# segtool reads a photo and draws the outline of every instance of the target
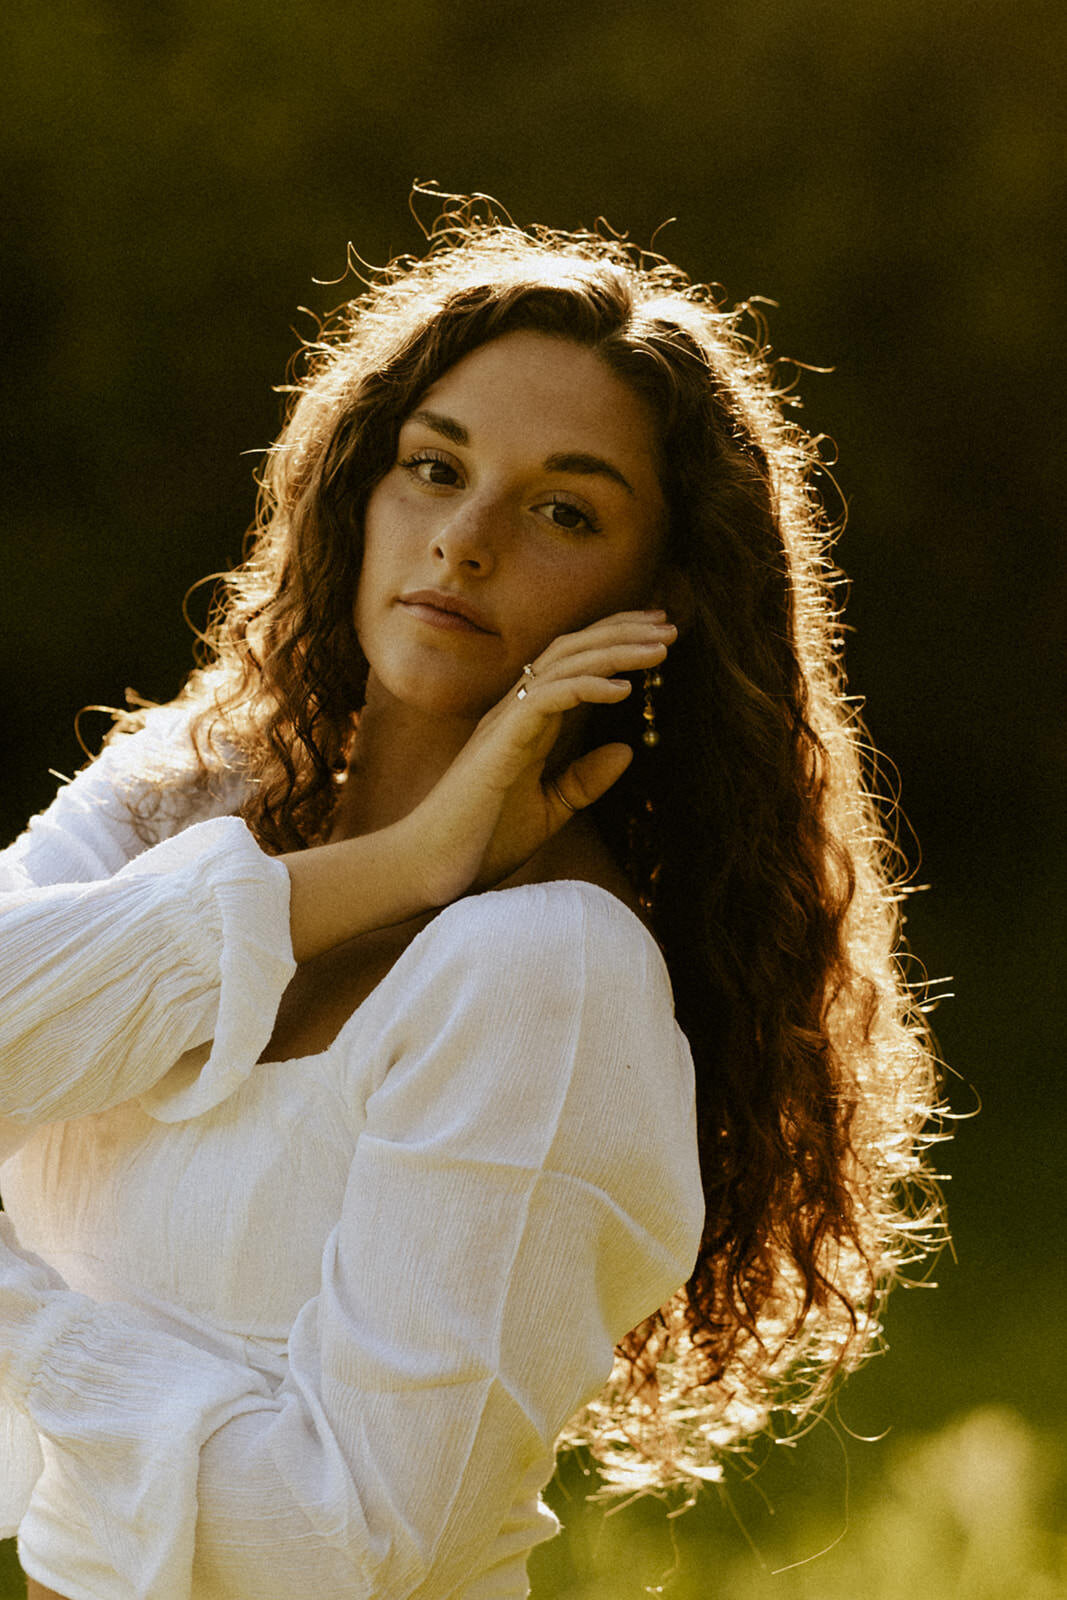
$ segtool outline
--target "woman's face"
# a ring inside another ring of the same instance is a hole
[[[409,705],[442,715],[478,718],[500,698],[551,640],[615,612],[649,606],[666,534],[667,515],[656,468],[653,420],[644,403],[587,347],[537,332],[509,332],[461,359],[422,396],[400,430],[396,463],[370,494],[365,513],[365,548],[355,612],[356,629],[377,689]],[[450,599],[472,609],[473,624],[442,608]]]

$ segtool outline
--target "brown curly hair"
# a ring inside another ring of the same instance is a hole
[[[611,1384],[567,1429],[565,1441],[591,1445],[608,1492],[717,1476],[722,1452],[780,1416],[805,1416],[877,1341],[880,1304],[903,1262],[921,1257],[939,1232],[936,1192],[922,1165],[935,1108],[936,1068],[921,1009],[899,969],[896,855],[865,776],[861,723],[845,692],[830,533],[812,482],[821,465],[816,444],[788,417],[758,338],[741,331],[749,306],[730,312],[671,265],[613,237],[507,225],[467,204],[445,214],[430,233],[428,253],[375,272],[304,350],[284,430],[267,456],[249,558],[226,577],[201,664],[178,698],[192,707],[202,778],[236,755],[251,782],[242,814],[264,848],[275,853],[312,845],[327,833],[368,672],[352,628],[366,497],[393,464],[399,427],[425,390],[465,354],[516,329],[558,334],[590,348],[650,406],[658,424],[670,559],[689,581],[693,612],[664,669],[655,704],[661,743],[647,751],[638,738],[639,705],[598,710],[597,738],[635,741],[637,759],[595,808],[601,833],[640,893],[672,978],[678,1019],[693,1049],[706,1224],[690,1282],[620,1344]]]

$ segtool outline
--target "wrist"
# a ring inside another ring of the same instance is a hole
[[[361,934],[398,924],[433,908],[419,869],[417,827],[407,818],[380,830],[280,857],[290,876],[290,927],[294,959],[300,964]]]

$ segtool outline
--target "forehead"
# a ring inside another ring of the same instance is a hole
[[[615,375],[594,350],[565,338],[525,330],[508,333],[474,350],[445,372],[419,400],[465,425],[474,447],[511,435],[543,457],[563,451],[590,451],[616,461],[628,478],[627,464],[648,490],[657,489],[655,423],[647,403]]]

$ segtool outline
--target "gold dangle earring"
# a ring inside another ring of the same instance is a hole
[[[627,872],[638,891],[638,899],[643,913],[649,917],[655,913],[658,881],[661,871],[656,844],[657,830],[656,808],[652,798],[646,795],[630,818],[627,832],[628,854]],[[653,691],[662,686],[662,675],[656,668],[644,671],[644,690],[642,742],[650,751],[660,744],[660,734],[656,724]]]
[[[642,714],[645,725],[642,737],[644,744],[651,749],[658,745],[660,736],[655,724],[655,711],[652,690],[662,686],[662,676],[658,670],[651,669],[644,672],[644,705]]]

